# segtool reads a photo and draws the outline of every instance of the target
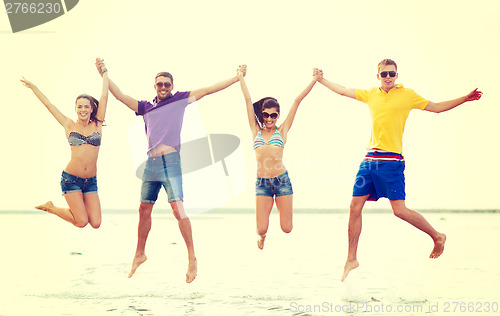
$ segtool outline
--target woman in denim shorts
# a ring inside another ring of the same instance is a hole
[[[26,86],[31,89],[36,96],[63,127],[71,149],[71,159],[62,173],[61,180],[61,189],[69,208],[57,207],[50,201],[36,208],[53,214],[78,227],[84,227],[89,223],[94,228],[98,228],[101,223],[101,209],[97,189],[97,182],[96,178],[98,154],[101,142],[102,129],[108,97],[108,76],[106,67],[97,69],[103,75],[102,92],[100,102],[85,93],[77,97],[75,109],[77,116],[76,122],[62,114],[34,84],[24,78],[20,81]],[[96,64],[103,61],[97,58]]]
[[[249,92],[244,79],[246,72],[246,66],[242,65],[237,72],[246,104],[248,118],[254,141],[253,147],[255,151],[257,162],[256,201],[256,210],[257,232],[259,238],[257,243],[259,248],[263,249],[269,222],[270,214],[275,201],[279,212],[281,229],[286,233],[292,232],[293,224],[292,218],[293,206],[293,192],[291,183],[286,169],[282,162],[284,148],[289,130],[293,122],[296,112],[301,101],[305,98],[322,75],[319,70],[314,68],[313,79],[301,93],[296,98],[285,121],[278,128],[277,121],[280,115],[280,108],[276,99],[267,97],[252,104]]]

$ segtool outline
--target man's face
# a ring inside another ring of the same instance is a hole
[[[396,79],[398,78],[398,74],[394,65],[381,65],[377,77],[381,82],[381,88],[386,91],[388,91],[394,87],[395,85]],[[391,75],[395,75],[392,78]]]
[[[161,76],[157,78],[156,77],[155,85],[155,89],[157,92],[157,97],[159,101],[166,99],[171,93],[173,89],[173,85],[170,78]]]

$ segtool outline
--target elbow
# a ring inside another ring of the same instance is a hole
[[[448,110],[447,108],[446,110],[446,108],[442,106],[439,106],[435,108],[433,112],[437,114],[443,113],[444,112]]]
[[[205,96],[212,94],[220,90],[216,89],[218,88],[211,87],[209,87],[202,90],[202,95]]]
[[[122,94],[114,94],[115,98],[119,101],[123,103],[126,103],[127,99],[126,95]]]
[[[198,100],[208,95],[212,94],[217,91],[216,90],[209,87],[205,88],[203,88],[198,91],[195,96],[197,101]]]
[[[350,96],[347,89],[343,89],[339,91],[339,95],[348,97]]]

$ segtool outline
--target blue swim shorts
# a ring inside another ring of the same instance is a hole
[[[150,203],[154,204],[158,198],[158,194],[162,186],[163,186],[168,196],[168,202],[183,201],[182,176],[180,155],[179,152],[173,152],[162,156],[154,157],[148,157],[142,180],[141,197],[141,203]]]
[[[370,195],[368,200],[375,201],[383,197],[393,200],[405,200],[405,175],[404,177],[405,163],[403,158],[400,154],[390,153],[369,153],[360,165],[356,178],[353,190],[353,196],[361,196]],[[399,159],[379,158],[383,156],[387,157],[391,156],[395,157],[400,157]]]
[[[98,190],[97,185],[97,181],[96,176],[89,178],[81,178],[68,173],[63,170],[61,177],[61,187],[63,195],[66,194],[76,192],[82,192],[82,194],[90,194],[97,193]]]
[[[286,170],[285,173],[273,178],[263,178],[257,177],[256,184],[256,196],[267,196],[272,197],[276,196],[277,197],[281,196],[292,195],[293,193],[292,185]]]

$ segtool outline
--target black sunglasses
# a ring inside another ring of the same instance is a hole
[[[276,119],[278,117],[278,113],[274,113],[270,114],[266,112],[262,112],[262,114],[263,118],[267,118],[271,117],[271,119]]]
[[[385,78],[389,75],[391,77],[395,77],[397,73],[395,72],[397,71],[384,71],[380,73],[380,76],[384,78]]]
[[[172,84],[168,82],[157,82],[156,85],[158,88],[162,88],[164,85],[167,89],[168,88],[172,86]]]

